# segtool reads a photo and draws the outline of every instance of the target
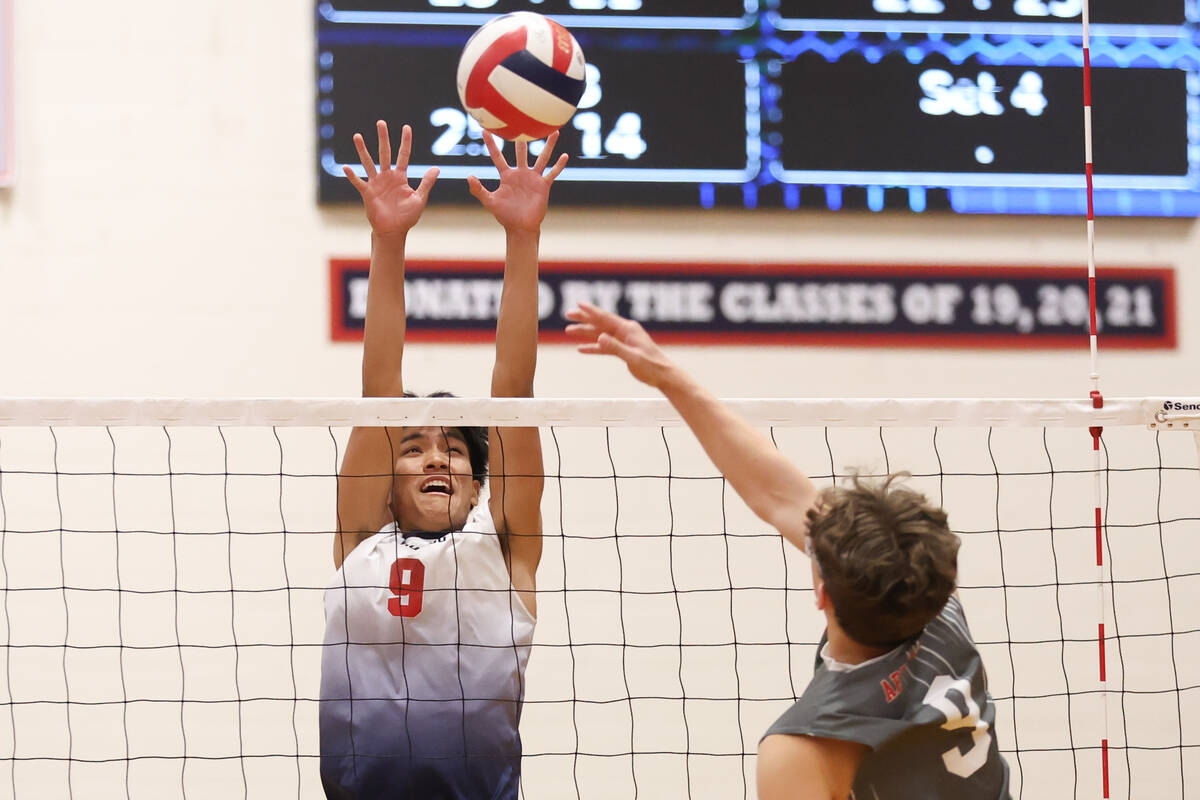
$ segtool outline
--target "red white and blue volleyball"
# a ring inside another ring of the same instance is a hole
[[[570,121],[585,90],[585,58],[575,37],[561,24],[534,12],[516,12],[495,18],[478,29],[467,42],[458,66],[457,85],[463,107],[488,131],[506,140],[521,141],[543,139]]]

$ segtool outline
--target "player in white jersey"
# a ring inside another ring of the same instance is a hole
[[[814,596],[827,622],[813,678],[800,700],[766,732],[758,752],[758,797],[763,800],[997,800],[1009,797],[1009,773],[994,736],[995,708],[987,691],[985,671],[956,595],[958,538],[948,528],[946,514],[918,494],[887,481],[882,487],[862,484],[818,492],[811,480],[762,435],[670,361],[638,323],[584,303],[566,315],[574,322],[566,330],[582,341],[581,352],[619,356],[637,379],[663,392],[697,436],[708,455],[749,507],[812,558]]]
[[[423,427],[354,429],[339,473],[334,563],[338,570],[327,590],[320,707],[321,777],[329,798],[410,798],[424,800],[517,800],[522,751],[518,727],[536,611],[535,574],[542,550],[540,504],[544,481],[539,430]],[[404,263],[407,234],[420,218],[438,173],[431,168],[414,191],[406,176],[413,138],[407,125],[393,165],[388,127],[378,122],[379,166],[375,164],[360,134],[354,141],[367,176],[365,181],[347,168],[347,175],[362,197],[373,235],[363,359],[363,396],[405,396],[401,370],[405,333]],[[550,166],[556,134],[530,168],[526,143],[517,144],[515,166],[509,166],[491,136],[484,137],[501,179],[493,192],[471,177],[470,190],[506,230],[506,256],[491,392],[496,397],[532,396],[537,340],[538,243],[551,185],[565,165],[566,155]],[[477,507],[488,471],[491,475],[488,508]]]

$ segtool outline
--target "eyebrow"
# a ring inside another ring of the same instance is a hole
[[[466,446],[466,440],[456,429],[449,429],[442,432],[442,436],[447,439],[453,439]],[[427,438],[427,434],[419,432],[412,432],[402,437],[399,444],[403,444],[414,440]]]

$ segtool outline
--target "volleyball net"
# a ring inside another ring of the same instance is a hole
[[[811,675],[824,620],[812,602],[809,561],[746,509],[663,400],[134,401],[0,400],[0,788],[16,797],[319,797],[317,721],[324,589],[331,581],[337,471],[351,425],[539,426],[545,455],[544,552],[537,578],[539,619],[525,680],[523,798],[753,797],[756,744],[768,725],[801,694]],[[960,591],[997,705],[996,735],[1013,771],[1014,797],[1184,797],[1200,764],[1200,439],[1159,400],[1109,400],[1102,411],[1072,400],[740,401],[734,405],[823,486],[850,475],[912,474],[909,484],[944,506],[961,541]],[[1102,425],[1102,518],[1097,533],[1091,426]]]

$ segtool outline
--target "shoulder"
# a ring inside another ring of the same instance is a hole
[[[915,650],[914,643],[899,648],[877,659],[847,671],[819,668],[800,699],[771,726],[767,734],[795,734],[854,741],[872,747],[878,746],[904,729],[908,700],[913,690],[909,683],[907,669]]]
[[[489,535],[495,535],[498,531],[488,503],[480,502],[471,512],[466,522],[463,526],[462,533],[473,533]]]
[[[953,596],[938,615],[923,630],[918,640],[920,648],[912,668],[929,679],[931,674],[949,674],[958,677],[978,670],[981,656],[970,632],[961,602]]]
[[[787,798],[821,798],[849,796],[855,775],[869,748],[857,742],[805,735],[770,735],[759,745],[757,767],[759,797],[763,800],[773,800]]]
[[[964,608],[959,597],[955,594],[950,597],[941,611],[930,624],[941,623],[948,627],[957,635],[968,642],[973,642],[969,629]]]
[[[371,560],[384,550],[394,550],[398,546],[403,544],[403,537],[398,532],[394,522],[386,525],[379,532],[372,534],[364,534],[353,548],[347,553],[339,570],[352,569],[357,565]]]

